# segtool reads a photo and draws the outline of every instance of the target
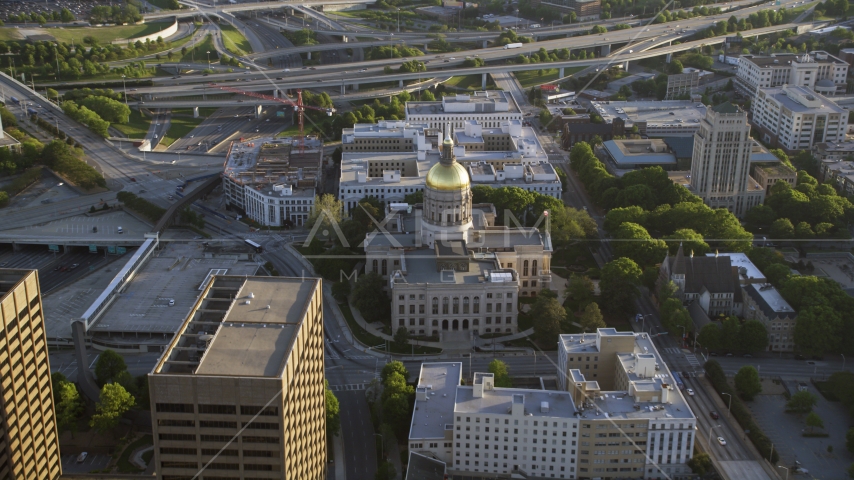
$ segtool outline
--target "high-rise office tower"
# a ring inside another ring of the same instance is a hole
[[[690,175],[690,185],[694,192],[708,205],[713,208],[726,208],[740,218],[751,208],[762,203],[765,191],[749,174],[750,156],[754,143],[750,136],[750,126],[747,121],[747,113],[738,107],[729,103],[725,103],[708,109],[699,129],[694,135],[694,147]]]
[[[0,479],[58,479],[61,474],[61,467],[58,437],[51,383],[51,378],[38,275],[36,270],[0,269],[0,325],[3,329],[0,335],[0,406],[3,414],[0,423]]]
[[[326,450],[322,291],[320,279],[269,277],[216,276],[206,287],[149,378],[156,467],[159,479],[196,477],[200,480],[230,478],[322,480],[326,478]]]

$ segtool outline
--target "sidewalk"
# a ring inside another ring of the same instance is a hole
[[[346,472],[345,455],[343,441],[340,431],[338,436],[334,436],[332,441],[333,445],[333,467],[328,469],[327,479],[340,480],[346,480]]]

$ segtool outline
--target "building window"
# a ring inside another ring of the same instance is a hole
[[[469,312],[469,297],[464,297],[463,300],[463,314],[468,314]]]
[[[447,297],[443,297],[442,304],[442,313],[444,314],[448,314],[449,310],[448,306],[449,302]]]

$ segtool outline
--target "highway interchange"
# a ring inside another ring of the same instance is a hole
[[[252,73],[212,73],[207,76],[182,74],[182,78],[156,77],[152,87],[139,87],[131,94],[140,98],[140,108],[157,101],[180,102],[180,97],[211,94],[212,83],[239,81],[239,88],[255,91],[300,88],[353,85],[467,74],[491,74],[498,86],[510,91],[530,112],[524,92],[509,72],[541,68],[545,65],[489,65],[478,68],[462,68],[465,57],[478,57],[488,62],[499,62],[543,47],[548,50],[563,48],[577,49],[638,42],[664,44],[660,49],[626,51],[612,58],[557,62],[547,67],[588,67],[614,61],[631,61],[721,42],[723,37],[668,45],[733,14],[728,13],[714,17],[700,17],[673,23],[649,25],[597,35],[573,36],[543,40],[513,51],[495,47],[419,57],[427,62],[428,72],[417,74],[383,74],[385,66],[399,67],[401,59],[362,61],[356,64],[344,62],[345,50],[399,42],[418,46],[431,40],[424,35],[404,34],[395,37],[359,32],[360,37],[373,36],[378,40],[320,45],[312,47],[293,47],[278,31],[280,22],[275,17],[266,22],[263,16],[244,21],[266,50],[246,57],[246,62],[255,62]],[[64,213],[46,205],[11,211],[0,211],[0,219],[7,228],[41,222],[114,200],[115,192],[128,189],[166,208],[170,203],[167,197],[181,179],[164,182],[161,177],[184,167],[189,156],[155,164],[100,138],[62,114],[60,110],[19,83],[2,74],[0,81],[6,95],[33,102],[49,113],[44,115],[81,143],[87,155],[108,180],[109,191],[96,198],[80,197],[67,202]],[[346,475],[348,479],[372,478],[376,467],[375,442],[363,390],[376,376],[389,357],[361,351],[349,343],[337,311],[327,304],[333,301],[327,293],[324,309],[327,363],[327,377],[341,403]],[[233,138],[235,132],[256,130],[259,135],[276,133],[280,126],[271,121],[272,108],[256,119],[247,98],[247,108],[234,106],[210,116],[194,132],[193,137],[180,139],[172,146],[172,151],[206,151]],[[710,451],[717,462],[755,460],[752,449],[740,439],[739,430],[725,415],[714,421],[707,416],[710,409],[723,413],[718,396],[704,385],[702,379],[693,377],[686,380],[697,394],[687,399],[699,418],[698,440],[705,450],[708,430],[715,425],[715,435],[725,436],[730,444],[725,448],[713,443]],[[801,378],[822,371],[830,373],[842,367],[836,359],[809,365],[795,360],[719,358],[726,372],[732,374],[743,364],[759,365],[763,375]],[[554,375],[556,358],[553,352],[502,358],[514,376]],[[282,274],[298,276],[305,273],[301,263],[281,245],[281,240],[269,234],[262,239],[267,251],[264,255]],[[661,353],[674,371],[701,372],[671,336],[655,337]],[[208,227],[226,238],[242,241],[249,227],[209,216]],[[569,172],[570,186],[563,197],[567,204],[595,211],[573,174]],[[73,378],[78,366],[66,352],[51,353],[52,371],[62,371]],[[129,357],[132,375],[148,373],[157,360],[157,353]],[[484,370],[493,357],[485,352],[466,359],[464,374]],[[470,42],[494,41],[495,33],[449,33],[449,39]],[[322,53],[322,64],[311,70],[302,68],[298,54],[308,51]],[[638,302],[638,311],[651,314],[647,331],[661,326],[651,300],[644,298]],[[163,107],[150,134],[162,137],[168,128],[169,110]],[[222,15],[225,9],[194,2],[196,13]],[[573,34],[586,27],[562,27],[547,31],[543,37]],[[222,158],[201,159],[201,171],[207,172],[220,167]],[[786,25],[745,32],[744,36],[767,33],[797,26]],[[606,262],[613,254],[605,237],[598,253]],[[739,18],[769,6],[762,5],[733,12]],[[563,153],[551,156],[551,160],[568,171]],[[418,372],[420,361],[404,361],[413,376]],[[328,36],[356,33],[351,31],[331,30],[317,32]],[[342,26],[317,13],[316,20],[337,27]],[[39,266],[50,264],[50,259],[39,257]],[[51,288],[61,285],[61,280],[49,280]],[[273,67],[267,66],[267,58],[273,58]],[[601,233],[602,216],[596,217]],[[543,144],[556,146],[550,138]],[[617,20],[600,23],[613,25]],[[200,157],[192,157],[196,166]]]

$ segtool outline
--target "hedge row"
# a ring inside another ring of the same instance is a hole
[[[32,115],[31,120],[35,121],[40,128],[49,132],[60,139],[65,141],[70,146],[77,148],[82,148],[82,145],[64,132],[56,127],[56,125],[47,121],[36,115]]]
[[[152,203],[129,192],[123,191],[117,193],[117,199],[129,208],[139,213],[154,223],[158,222],[167,210]]]
[[[770,457],[772,464],[777,464],[779,457],[777,451],[773,449],[772,443],[753,419],[748,409],[739,397],[736,391],[728,385],[726,376],[722,368],[718,362],[714,360],[709,360],[704,365],[706,376],[723,400],[722,393],[731,394],[731,414],[745,431],[749,431],[748,436],[764,458],[768,459]]]

